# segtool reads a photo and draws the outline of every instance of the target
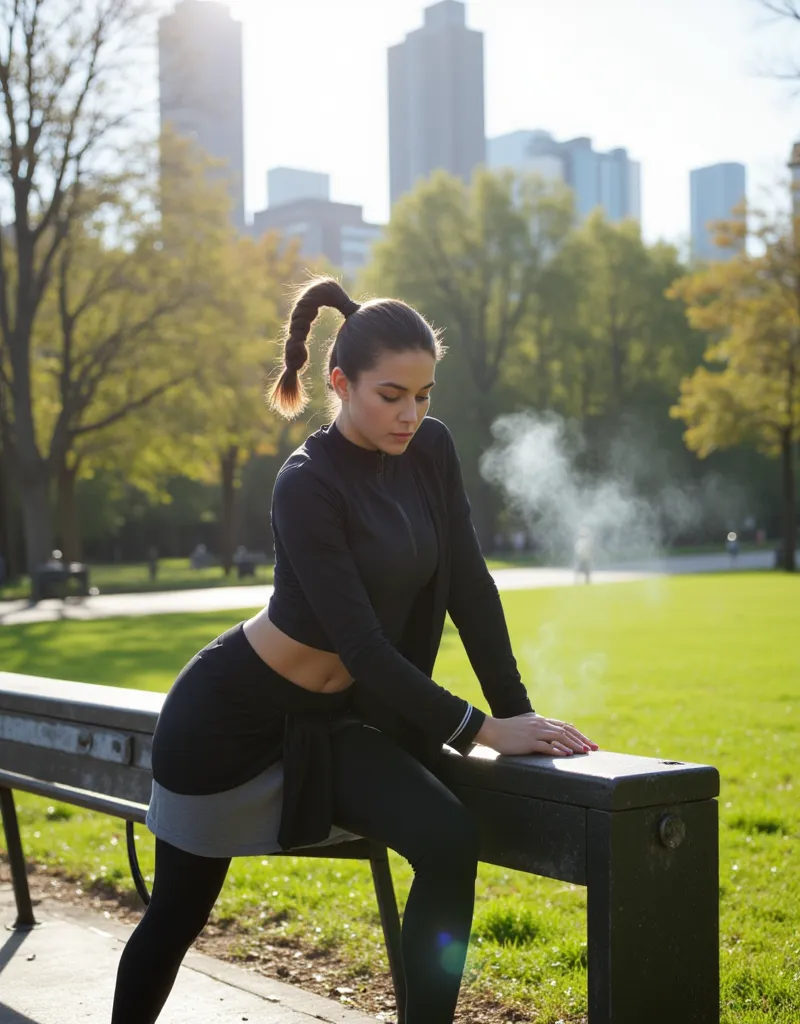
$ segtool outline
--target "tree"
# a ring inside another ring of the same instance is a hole
[[[302,272],[296,243],[286,245],[278,235],[268,233],[257,242],[246,238],[232,240],[226,250],[224,263],[215,285],[216,299],[204,326],[200,349],[203,365],[199,385],[181,393],[172,410],[181,428],[176,442],[185,454],[184,474],[207,483],[219,483],[221,495],[220,524],[220,558],[226,576],[232,568],[235,543],[235,500],[244,463],[254,455],[284,456],[300,441],[309,416],[319,412],[319,400],[314,401],[303,420],[290,424],[269,410],[266,400],[266,382],[280,354],[280,330],[289,313],[291,285],[299,283]]]
[[[295,244],[286,246],[273,234],[256,241],[237,237],[214,220],[214,207],[202,208],[203,184],[191,185],[191,170],[204,174],[200,160],[187,169],[180,192],[169,200],[168,239],[163,267],[154,262],[152,286],[109,292],[110,305],[81,304],[83,352],[89,365],[98,366],[97,350],[114,338],[117,358],[109,361],[90,403],[66,401],[64,360],[55,352],[50,390],[55,392],[53,410],[71,409],[69,444],[63,472],[59,476],[59,507],[63,549],[71,557],[81,549],[75,490],[76,481],[103,473],[125,478],[127,485],[157,501],[169,501],[170,482],[178,475],[200,482],[220,485],[220,555],[226,575],[233,565],[235,496],[243,463],[253,454],[277,455],[298,440],[303,424],[289,424],[269,413],[264,395],[266,378],[279,349],[280,325],[288,313],[289,287],[302,274]],[[92,246],[71,268],[80,281],[93,280]],[[137,315],[130,320],[122,316],[132,294]],[[61,316],[65,303],[59,289],[52,289]],[[167,296],[178,306],[162,312],[159,303]],[[160,320],[145,316],[152,308],[164,313]],[[176,277],[168,272],[174,263]]]
[[[27,560],[30,569],[47,555],[53,536],[49,499],[53,467],[37,436],[34,397],[33,339],[42,304],[73,222],[84,216],[86,193],[102,194],[107,184],[109,163],[132,145],[130,131],[126,131],[126,116],[131,113],[129,67],[133,67],[149,7],[141,0],[84,0],[78,14],[66,0],[0,0],[0,105],[4,122],[0,134],[0,317],[6,441],[11,454],[24,516]]]
[[[727,263],[713,263],[677,281],[668,294],[686,303],[688,317],[693,326],[708,332],[710,338],[703,365],[682,382],[679,399],[671,414],[686,422],[685,443],[702,458],[717,450],[749,442],[768,455],[780,457],[783,501],[783,566],[788,572],[796,569],[796,486],[793,449],[800,436],[800,259],[791,224],[751,210],[748,221],[761,255],[743,253]],[[731,221],[729,232],[732,237],[743,236],[747,227]]]
[[[102,195],[85,193],[82,213],[74,217],[55,262],[53,277],[45,291],[32,335],[32,403],[39,448],[57,486],[61,543],[67,559],[81,557],[75,497],[75,484],[81,472],[90,472],[120,441],[120,424],[199,376],[203,363],[201,339],[206,334],[210,311],[219,303],[218,286],[232,234],[228,219],[228,202],[222,185],[209,186],[206,163],[181,140],[162,140],[161,180],[154,182],[152,172],[139,179],[128,172]],[[171,216],[167,246],[162,221],[147,213],[156,210],[160,196],[175,179],[180,180],[182,216]],[[152,149],[144,167],[155,168]],[[113,216],[113,235],[109,231],[109,216]]]
[[[478,171],[470,185],[439,171],[396,204],[384,239],[376,247],[364,283],[368,290],[404,298],[446,329],[445,340],[450,351],[447,374],[457,392],[456,415],[472,433],[471,444],[463,446],[465,473],[473,488],[476,526],[484,538],[492,536],[492,496],[477,472],[479,451],[491,441],[491,424],[498,411],[498,399],[509,353],[527,331],[526,322],[543,287],[547,267],[569,231],[573,215],[570,195],[564,187],[548,185],[538,178]]]
[[[665,395],[677,385],[673,370],[676,365],[685,371],[696,363],[700,353],[680,309],[664,297],[665,289],[684,272],[674,248],[661,242],[648,246],[643,241],[639,224],[631,221],[611,225],[600,211],[596,211],[572,234],[555,260],[554,273],[561,284],[551,292],[552,320],[557,343],[550,345],[551,357],[558,360],[562,411],[578,419],[584,431],[601,418],[616,426],[621,416],[651,405],[655,391]]]
[[[795,26],[800,26],[800,0],[757,0],[759,6],[769,14],[773,15],[776,20],[794,22]],[[775,72],[773,77],[784,80],[795,81],[800,78],[800,66],[795,61]]]

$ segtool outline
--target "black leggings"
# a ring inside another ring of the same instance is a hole
[[[355,725],[334,733],[331,739],[336,826],[380,842],[404,856],[412,865],[415,875],[403,917],[402,941],[407,999],[406,1024],[452,1024],[472,920],[478,844],[476,825],[459,800],[431,773],[379,731]],[[230,860],[196,857],[157,839],[154,885],[150,904],[123,951],[117,977],[112,1024],[154,1024],[172,988],[184,955],[205,925],[225,879]]]

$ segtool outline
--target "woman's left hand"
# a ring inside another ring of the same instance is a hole
[[[557,748],[562,749],[564,753],[570,754],[575,753],[574,746],[576,742],[594,751],[599,750],[599,746],[587,737],[571,724],[552,718],[545,718],[541,716],[537,716],[553,728],[555,734],[550,741]]]

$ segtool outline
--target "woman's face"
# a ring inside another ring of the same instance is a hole
[[[362,447],[384,451],[388,454],[399,455],[405,450],[429,409],[431,390],[434,384],[436,360],[431,354],[419,349],[400,352],[386,352],[371,370],[363,372],[355,384],[349,381],[338,367],[331,372],[331,383],[342,404],[340,413],[336,420],[337,426],[347,438]]]

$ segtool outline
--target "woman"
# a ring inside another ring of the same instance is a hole
[[[273,493],[272,522],[275,545],[275,589],[268,608],[214,640],[183,669],[167,696],[153,737],[153,791],[147,822],[157,841],[152,900],[122,955],[111,1024],[150,1024],[157,1019],[184,955],[205,924],[233,856],[266,854],[360,836],[381,842],[406,857],[416,872],[402,922],[408,1024],[445,1024],[453,1019],[471,925],[478,851],[476,828],[465,808],[433,773],[444,742],[465,754],[476,740],[504,754],[570,755],[598,748],[573,726],[534,715],[512,653],[500,599],[478,546],[451,436],[442,423],[426,417],[442,345],[425,319],[403,302],[382,299],[358,306],[333,279],[310,283],[294,305],[285,342],[283,371],[271,392],[272,407],[287,418],[298,415],[306,401],[299,374],[309,358],[305,341],[321,307],[335,307],[345,318],[329,353],[329,383],[338,405],[335,422],[311,434],[280,470]],[[447,611],[453,618],[492,712],[490,717],[430,679]]]

